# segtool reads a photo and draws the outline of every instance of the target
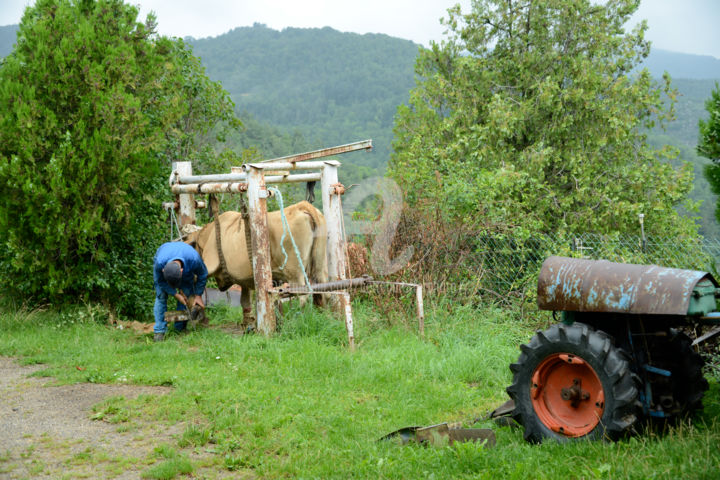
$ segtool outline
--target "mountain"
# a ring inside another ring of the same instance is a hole
[[[660,78],[666,70],[670,74],[671,78],[694,79],[720,79],[720,59],[710,56],[697,55],[675,52],[664,50],[653,50],[643,63],[643,66],[649,70],[653,77]]]
[[[706,119],[708,114],[705,108],[705,103],[720,79],[720,74],[716,79],[700,79],[672,78],[673,85],[678,91],[678,97],[675,107],[676,119],[664,127],[656,127],[649,135],[648,141],[652,145],[659,148],[663,145],[672,145],[679,150],[678,163],[685,160],[693,165],[695,173],[694,188],[689,197],[694,201],[702,201],[698,214],[701,227],[700,231],[705,236],[720,240],[720,226],[717,222],[714,212],[717,204],[717,196],[712,193],[710,186],[703,173],[705,166],[711,161],[698,155],[695,149],[698,142],[699,133],[698,126],[699,119]]]
[[[217,37],[201,39],[187,39],[193,46],[195,54],[200,57],[210,77],[221,82],[233,99],[239,111],[248,111],[259,120],[289,130],[299,130],[315,148],[344,144],[369,138],[373,139],[373,153],[354,154],[351,161],[378,170],[384,169],[391,151],[393,118],[398,105],[407,101],[409,92],[414,85],[414,61],[420,46],[412,42],[378,34],[341,33],[328,27],[320,29],[288,28],[278,32],[260,24],[249,27],[240,27]]]
[[[330,28],[273,30],[260,23],[250,27],[241,27],[216,37],[198,39],[186,38],[202,61],[210,78],[220,81],[231,96],[247,128],[242,138],[232,139],[237,149],[254,148],[261,157],[267,158],[373,138],[374,148],[371,154],[361,152],[342,155],[343,172],[349,182],[382,172],[390,156],[393,120],[397,106],[407,101],[410,90],[415,86],[414,63],[420,46],[409,41],[378,34],[342,33]],[[707,116],[704,105],[720,76],[720,60],[708,56],[692,55],[654,49],[643,65],[657,78],[667,71],[679,93],[676,108],[676,121],[649,133],[649,143],[658,146],[670,143],[679,149],[679,160],[694,164],[696,177],[692,200],[704,200],[700,210],[701,231],[707,236],[720,238],[720,229],[714,217],[716,201],[702,172],[708,161],[695,153],[698,136],[698,120]],[[15,41],[16,26],[0,27],[0,57],[9,53]]]
[[[8,25],[6,26],[0,26],[0,58],[7,56],[12,50],[16,41],[16,33],[18,29],[18,25]]]

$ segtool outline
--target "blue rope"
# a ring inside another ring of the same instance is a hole
[[[176,241],[174,240],[173,239],[173,225],[176,227],[179,241],[182,241],[182,234],[180,230],[179,224],[176,217],[175,213],[174,208],[170,208],[172,209],[169,209],[171,218],[170,219],[170,237],[169,241]]]
[[[280,244],[283,254],[285,258],[283,264],[279,267],[282,271],[287,263],[288,257],[284,247],[284,240],[287,232],[289,235],[297,258],[307,285],[311,293],[313,290],[311,284],[307,276],[303,262],[298,248],[296,244],[285,215],[282,195],[279,189],[275,187],[267,187],[268,190],[275,193],[278,200],[283,227],[283,233],[281,237]]]

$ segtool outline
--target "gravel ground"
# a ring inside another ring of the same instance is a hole
[[[142,394],[164,395],[171,391],[169,387],[93,384],[89,383],[55,386],[51,378],[28,377],[32,373],[43,369],[43,365],[21,366],[12,358],[0,357],[0,479],[43,478],[138,478],[156,459],[152,455],[154,447],[165,442],[174,446],[178,437],[185,429],[184,423],[170,426],[133,421],[131,429],[125,424],[114,424],[89,419],[93,414],[92,406],[109,397],[122,396],[126,399],[133,399]]]

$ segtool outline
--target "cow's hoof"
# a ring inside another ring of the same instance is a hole
[[[190,319],[195,322],[201,321],[205,319],[205,309],[199,305],[194,305],[190,313]]]

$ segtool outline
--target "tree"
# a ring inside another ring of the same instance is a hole
[[[402,187],[410,204],[437,204],[449,218],[482,222],[493,229],[533,232],[638,232],[638,214],[644,213],[647,231],[670,235],[696,232],[692,219],[680,217],[674,209],[691,188],[692,169],[687,165],[675,170],[667,161],[677,153],[670,147],[653,150],[646,144],[646,128],[672,118],[674,94],[667,76],[660,86],[638,64],[649,52],[649,45],[642,36],[647,27],[644,22],[628,33],[623,27],[639,4],[638,0],[611,0],[599,3],[588,0],[483,0],[472,2],[472,12],[462,15],[459,5],[449,10],[447,39],[420,53],[415,67],[419,82],[411,94],[409,105],[401,106],[396,117],[394,152],[388,171]]]
[[[697,147],[698,154],[713,161],[705,169],[704,173],[710,185],[712,190],[716,195],[720,195],[720,85],[716,84],[715,88],[711,93],[711,98],[706,101],[705,106],[710,118],[699,121],[700,142]],[[720,203],[717,203],[715,211],[715,216],[720,222]]]
[[[16,48],[0,65],[0,230],[5,233],[0,260],[0,269],[10,292],[36,301],[105,300],[128,314],[146,307],[152,301],[150,267],[153,253],[168,231],[162,223],[161,199],[168,199],[167,180],[171,161],[180,155],[197,156],[204,146],[197,138],[213,130],[218,121],[231,128],[238,125],[232,114],[233,105],[217,84],[209,81],[184,43],[154,34],[155,18],[149,15],[145,23],[137,22],[137,9],[118,0],[38,0],[35,6],[26,9],[19,27]]]
[[[218,155],[217,147],[225,143],[228,133],[239,131],[243,124],[234,114],[234,105],[228,93],[219,82],[215,82],[209,79],[198,57],[193,55],[192,47],[179,38],[174,43],[174,61],[173,68],[175,75],[166,79],[167,83],[164,90],[168,95],[167,102],[180,101],[175,107],[177,120],[165,131],[166,145],[164,155],[167,159],[193,161],[196,169],[216,171],[227,157],[235,158],[234,153],[226,148],[225,155]]]

